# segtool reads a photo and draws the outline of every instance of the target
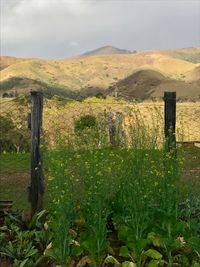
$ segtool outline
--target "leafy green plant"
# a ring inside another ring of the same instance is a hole
[[[45,211],[43,211],[34,215],[31,221],[24,221],[21,215],[17,213],[12,214],[8,214],[6,218],[6,225],[1,228],[1,235],[3,238],[1,246],[0,253],[1,257],[7,258],[12,262],[13,266],[20,267],[27,266],[38,266],[46,258],[43,253],[48,245],[48,242],[50,242],[50,237],[45,229],[44,224],[42,217],[45,213]]]

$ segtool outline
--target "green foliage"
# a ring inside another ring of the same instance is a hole
[[[65,151],[58,153],[54,153],[48,158],[48,162],[52,168],[49,168],[49,182],[48,186],[49,196],[50,201],[48,205],[49,211],[49,222],[50,228],[53,234],[52,244],[52,248],[48,253],[48,255],[56,259],[58,263],[62,266],[68,266],[71,259],[71,254],[73,250],[73,246],[72,246],[74,238],[74,233],[72,230],[74,223],[74,219],[76,199],[74,197],[74,186],[72,180],[64,167],[68,162],[68,157],[66,157]]]
[[[9,133],[10,132],[14,131],[15,127],[11,119],[10,118],[6,118],[1,116],[0,119],[0,152],[3,152],[4,150],[11,151],[13,150],[13,144],[11,139]]]
[[[101,92],[100,92],[96,94],[95,97],[101,99],[106,99],[106,96]]]
[[[95,117],[92,115],[83,115],[85,116],[81,116],[76,122],[75,120],[75,132],[78,133],[82,132],[84,130],[89,128],[89,129],[93,128],[97,125],[97,121]]]
[[[27,94],[19,94],[19,95],[15,97],[14,101],[19,104],[23,106],[25,106],[31,103],[31,98],[30,94],[26,95]]]
[[[9,260],[13,267],[24,267],[22,266],[31,267],[37,267],[46,258],[43,254],[51,240],[51,236],[45,228],[44,224],[46,215],[46,211],[42,211],[39,213],[34,215],[30,221],[25,221],[20,213],[7,214],[6,221],[4,226],[0,227],[1,235],[1,240],[0,255],[2,259],[5,258]]]
[[[28,129],[22,128],[24,127],[17,128],[10,117],[8,117],[0,116],[0,152],[6,151],[9,152],[14,151],[18,152],[23,151],[28,151],[29,149],[29,134]]]
[[[130,138],[120,147],[110,147],[107,141],[99,146],[90,146],[94,139],[88,139],[93,135],[88,135],[84,146],[79,146],[73,138],[74,146],[64,147],[61,141],[55,149],[46,151],[46,167],[48,171],[48,181],[51,191],[51,195],[49,204],[53,231],[55,235],[53,242],[54,257],[58,263],[65,265],[70,263],[74,255],[75,250],[71,244],[75,242],[80,246],[76,255],[79,255],[79,267],[87,264],[91,266],[100,267],[112,264],[116,266],[142,267],[167,266],[171,267],[174,263],[188,267],[199,262],[199,219],[193,218],[194,210],[188,213],[184,218],[182,208],[179,204],[182,199],[180,192],[181,160],[173,149],[169,152],[157,149],[157,140],[156,131],[148,128],[139,120],[129,128]],[[114,228],[122,245],[117,256],[112,252],[109,234]],[[93,127],[93,123],[89,124],[84,123],[80,127],[81,131],[95,131],[98,125]],[[117,261],[119,256],[125,261],[121,264]],[[75,237],[70,234],[72,230],[76,232]]]

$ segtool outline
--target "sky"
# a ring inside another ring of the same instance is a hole
[[[200,0],[0,0],[1,6],[1,55],[21,57],[31,57],[56,59],[72,57],[97,48],[107,45],[112,45],[124,49],[141,51],[146,50],[182,48],[200,46]]]

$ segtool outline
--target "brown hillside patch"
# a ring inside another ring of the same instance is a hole
[[[119,96],[125,97],[127,98],[146,99],[150,97],[161,98],[163,97],[165,91],[177,91],[177,99],[200,99],[200,89],[198,81],[192,82],[186,82],[168,78],[156,71],[149,69],[145,70],[140,70],[129,76],[123,80],[119,81],[116,85],[112,87],[110,91],[113,92],[117,90]]]
[[[199,81],[200,79],[200,64],[198,64],[197,67],[196,67],[190,71],[186,73],[185,74],[185,80],[190,82],[191,81]]]

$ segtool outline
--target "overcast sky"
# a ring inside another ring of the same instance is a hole
[[[111,45],[130,50],[146,50],[176,48],[200,46],[200,0],[109,0],[0,0],[1,4],[1,55],[5,55],[22,57],[64,58],[73,56],[106,45]]]

